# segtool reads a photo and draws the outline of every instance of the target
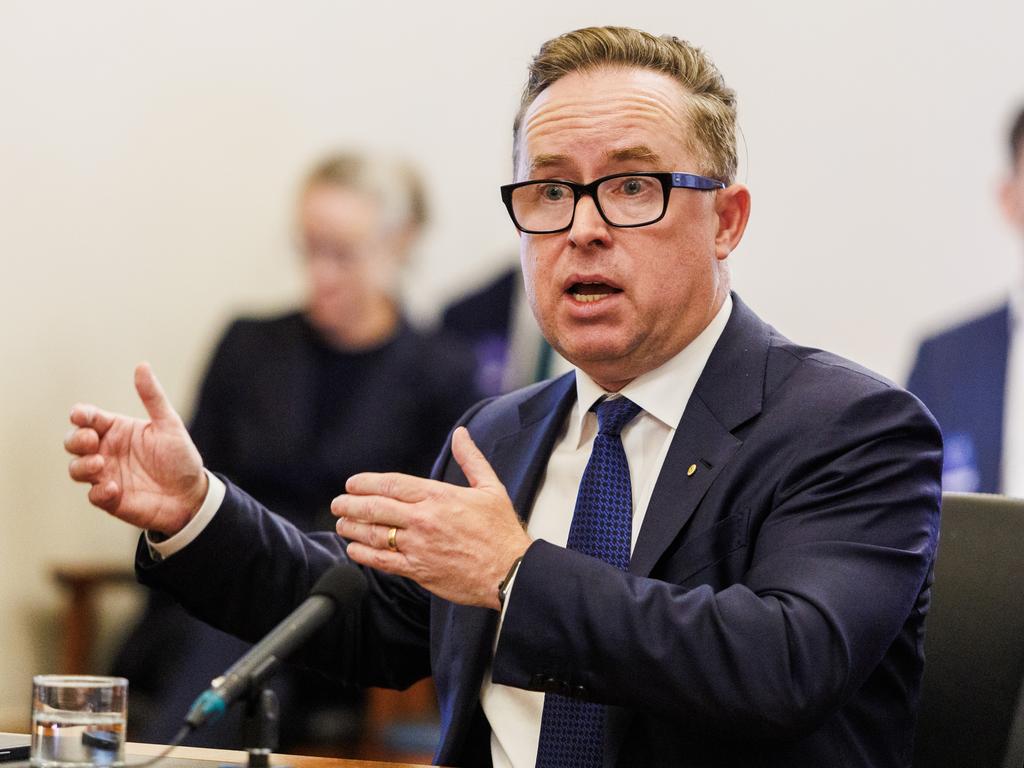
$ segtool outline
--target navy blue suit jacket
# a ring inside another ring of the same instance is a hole
[[[944,434],[945,448],[943,483],[945,490],[996,493],[1001,492],[1001,471],[1007,364],[1009,352],[1011,315],[1008,303],[993,311],[927,339],[921,344],[908,383],[908,389],[922,399],[937,419]]]
[[[685,410],[651,499],[628,572],[539,540],[531,545],[517,575],[493,663],[495,682],[541,691],[552,691],[608,704],[605,763],[620,766],[908,766],[922,667],[923,624],[928,605],[938,522],[941,443],[935,422],[915,398],[879,377],[835,356],[789,343],[735,298],[734,310]],[[449,765],[489,765],[488,730],[479,705],[479,688],[490,658],[498,613],[449,603],[405,580],[368,571],[372,590],[356,614],[335,622],[311,642],[304,661],[344,679],[365,684],[403,686],[433,671],[444,729],[436,760]],[[171,591],[204,618],[250,638],[261,635],[302,599],[317,577],[344,553],[341,541],[329,535],[301,533],[231,486],[227,498],[208,528],[185,551],[156,564],[141,545],[137,562],[141,580]],[[527,517],[550,454],[575,397],[572,374],[480,404],[462,419],[503,481],[520,516]],[[434,467],[434,477],[466,483],[447,446]]]

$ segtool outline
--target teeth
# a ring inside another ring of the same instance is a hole
[[[569,292],[572,297],[577,301],[583,303],[590,303],[598,301],[620,291],[618,291],[610,288],[607,284],[600,281],[587,281],[576,283]],[[585,292],[589,286],[600,286],[601,289],[592,294]]]
[[[575,300],[586,303],[598,301],[606,297],[611,294],[587,294],[573,293],[572,295]]]

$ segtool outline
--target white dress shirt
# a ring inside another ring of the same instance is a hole
[[[621,438],[629,466],[633,505],[631,551],[636,542],[654,486],[690,396],[732,312],[732,301],[730,295],[708,326],[690,344],[663,365],[631,381],[619,392],[643,409],[622,431]],[[579,483],[590,455],[597,428],[596,414],[589,409],[608,393],[582,371],[576,370],[577,399],[552,453],[531,512],[527,530],[531,537],[564,547],[567,542]],[[491,683],[491,669],[487,669],[481,689],[482,706],[492,730],[491,747],[493,768],[534,768],[545,694]],[[201,509],[181,532],[160,542],[146,536],[153,557],[164,560],[191,543],[213,518],[225,495],[225,485],[208,471],[210,487]]]
[[[622,431],[621,438],[629,466],[633,505],[631,551],[635,544],[660,470],[690,396],[731,314],[732,298],[728,298],[713,320],[697,338],[662,366],[635,379],[619,392],[643,409]],[[530,515],[527,530],[532,539],[542,539],[563,547],[567,543],[577,492],[598,428],[596,414],[589,409],[608,394],[585,373],[576,369],[577,398],[560,437],[556,442]],[[481,703],[491,728],[491,753],[494,768],[533,768],[536,761],[544,699],[544,693],[494,684],[488,668],[481,689]]]
[[[1024,333],[1021,326],[1024,321],[1024,275],[1014,283],[1015,290],[1011,292],[1009,305],[1010,313],[1010,334],[1005,389],[1001,483],[1002,491],[1006,495],[1024,498]]]

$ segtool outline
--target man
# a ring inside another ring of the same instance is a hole
[[[472,349],[478,362],[474,384],[483,397],[502,394],[569,371],[573,367],[554,352],[541,334],[526,296],[518,262],[471,292],[458,298],[446,307],[442,315],[442,330],[464,340]]]
[[[914,398],[873,374],[827,353],[795,346],[761,321],[729,289],[728,256],[741,239],[749,215],[750,193],[735,182],[735,99],[709,58],[690,44],[624,28],[573,31],[544,45],[532,66],[514,133],[515,182],[502,193],[521,235],[522,266],[529,300],[546,338],[578,371],[478,405],[465,414],[427,480],[398,474],[356,474],[333,506],[343,538],[300,535],[231,485],[209,476],[146,365],[136,370],[136,386],[152,418],[148,423],[77,405],[72,412],[71,477],[90,484],[90,501],[151,533],[138,550],[139,577],[185,600],[198,615],[248,637],[259,636],[302,598],[317,576],[343,555],[365,566],[371,592],[354,617],[333,623],[304,654],[304,661],[358,683],[402,686],[433,671],[443,718],[437,762],[454,765],[907,766],[922,666],[922,637],[938,523],[940,438],[933,420]]]
[[[501,394],[549,377],[550,346],[544,342],[526,300],[520,269],[516,264],[467,294],[459,297],[445,308],[442,314],[442,329],[465,340],[472,348],[477,360],[476,388],[486,396]]]
[[[945,490],[998,493],[1024,497],[1024,407],[1024,338],[1016,331],[1024,308],[1024,281],[1018,278],[1007,301],[995,310],[958,325],[922,342],[907,387],[922,399],[935,415],[943,430],[946,447],[942,479]],[[1010,171],[1000,190],[1001,209],[1008,223],[1024,236],[1024,108],[1015,118],[1009,135]]]

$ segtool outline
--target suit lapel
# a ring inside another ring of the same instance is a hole
[[[497,440],[490,456],[492,466],[505,486],[520,520],[527,520],[556,440],[561,432],[575,398],[575,376],[567,373],[521,404],[519,408],[520,429]]]
[[[542,388],[519,406],[517,429],[496,439],[491,449],[481,445],[492,467],[504,485],[520,518],[525,521],[528,517],[553,446],[575,398],[574,375],[568,374]],[[488,609],[452,604],[447,616],[447,627],[443,635],[460,638],[448,661],[462,670],[455,677],[464,686],[460,696],[468,703],[464,711],[473,712],[478,704],[480,684],[491,657],[492,644],[499,614]],[[453,461],[454,469],[448,480],[465,483],[465,479]]]
[[[630,562],[630,573],[648,576],[659,559],[689,520],[705,493],[726,463],[742,443],[722,426],[703,402],[692,397],[684,413],[656,484]]]
[[[677,537],[722,469],[743,443],[732,433],[735,428],[761,412],[771,330],[734,293],[732,314],[700,377],[683,414],[657,480],[631,559],[630,573],[648,576],[661,556]]]

